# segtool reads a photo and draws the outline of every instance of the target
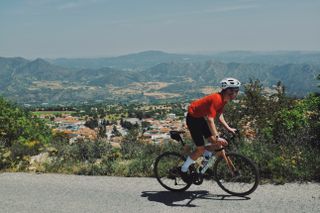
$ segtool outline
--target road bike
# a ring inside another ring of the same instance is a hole
[[[213,154],[212,157],[207,160],[204,165],[197,160],[196,162],[189,167],[190,181],[182,181],[180,169],[187,157],[177,152],[165,152],[158,156],[155,161],[153,167],[155,176],[161,185],[168,190],[173,191],[186,191],[192,184],[201,185],[205,179],[216,181],[217,183],[223,190],[232,195],[243,196],[250,194],[255,191],[259,183],[259,172],[257,166],[248,158],[240,154],[232,152],[228,152],[226,146],[214,151],[221,154],[224,149],[225,154],[217,157]],[[184,133],[183,131],[170,131],[171,138],[180,142],[184,148],[187,146],[180,135]]]

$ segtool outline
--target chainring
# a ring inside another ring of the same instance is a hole
[[[190,175],[192,178],[192,183],[196,185],[201,185],[203,183],[203,179],[204,179],[202,174],[198,173],[196,169],[195,170],[194,166],[190,166]]]

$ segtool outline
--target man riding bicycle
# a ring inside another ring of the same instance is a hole
[[[237,79],[231,78],[225,78],[220,82],[221,90],[219,93],[214,93],[194,101],[190,105],[188,109],[188,113],[186,119],[187,125],[193,140],[196,145],[196,149],[187,159],[184,163],[181,168],[181,175],[182,179],[186,182],[191,182],[190,177],[188,174],[189,166],[195,162],[201,155],[211,157],[212,153],[210,150],[212,151],[227,145],[228,143],[227,141],[219,136],[214,120],[217,115],[224,128],[230,132],[235,133],[236,129],[230,127],[225,120],[223,114],[223,109],[225,105],[231,100],[236,98],[240,88],[241,84]],[[205,146],[204,137],[212,144],[209,146]]]

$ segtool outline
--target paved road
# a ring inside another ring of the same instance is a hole
[[[187,192],[181,193],[175,193],[169,192],[164,189],[152,178],[127,178],[121,177],[60,175],[56,174],[40,174],[12,173],[2,173],[0,176],[0,213],[40,212],[44,213],[57,212],[61,213],[68,212],[87,213],[102,212],[106,213],[111,212],[133,212],[137,213],[178,212],[249,212],[300,212],[320,212],[320,184],[313,183],[303,184],[288,184],[276,186],[267,184],[259,186],[257,190],[252,194],[246,197],[242,197],[230,196],[224,192],[215,184],[207,182],[200,186],[192,186]]]

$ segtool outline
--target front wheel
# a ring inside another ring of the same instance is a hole
[[[160,184],[165,188],[171,191],[184,191],[190,187],[192,183],[186,183],[181,179],[180,172],[181,167],[185,160],[185,157],[184,157],[178,153],[174,152],[165,152],[156,158],[154,165],[154,174]]]
[[[259,183],[259,172],[255,164],[251,160],[244,156],[239,154],[233,153],[226,153],[227,159],[228,159],[228,163],[223,157],[219,157],[215,163],[213,168],[216,180],[219,186],[225,191],[233,195],[244,196],[250,194],[255,191]]]

